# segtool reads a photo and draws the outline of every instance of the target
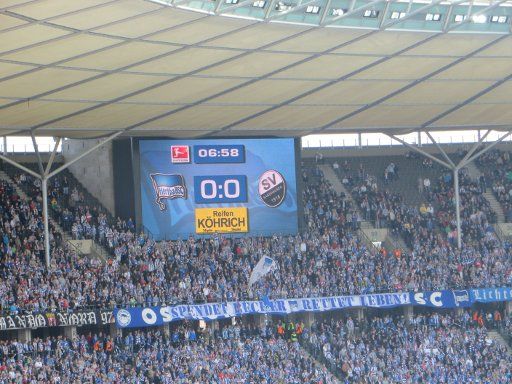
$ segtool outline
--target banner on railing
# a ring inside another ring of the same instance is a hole
[[[92,310],[88,311],[60,312],[53,312],[34,314],[23,314],[0,316],[0,330],[9,330],[30,328],[31,329],[48,327],[67,326],[107,325],[115,322],[114,321],[112,310]]]
[[[426,306],[434,308],[447,308],[470,307],[472,303],[470,299],[470,294],[468,290],[443,290],[439,291],[435,291],[415,292],[411,293],[411,304],[417,306]]]
[[[118,309],[113,311],[117,327],[125,328],[157,326],[174,321],[187,320],[202,320],[209,321],[254,314],[284,315],[303,312],[320,312],[352,308],[390,308],[409,305],[437,308],[460,308],[469,307],[476,302],[491,302],[512,300],[512,288],[495,288],[491,289],[449,290],[434,291],[389,293],[313,298],[283,299],[259,301],[247,301],[182,305]]]
[[[482,289],[475,289],[471,290],[471,300],[474,302],[480,302],[485,303],[507,301],[512,301],[512,288],[486,288]]]
[[[272,314],[283,315],[302,312],[319,312],[358,307],[390,308],[410,304],[410,294],[406,293],[392,293],[314,298],[282,299],[264,301],[249,301],[201,304],[122,309],[114,310],[114,315],[117,325],[124,328],[131,327],[157,326],[169,322],[181,320],[216,320],[251,314]]]

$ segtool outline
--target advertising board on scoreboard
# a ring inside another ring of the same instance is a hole
[[[267,235],[276,234],[295,234],[297,230],[297,196],[295,143],[293,139],[234,139],[212,140],[148,140],[139,140],[140,177],[142,224],[157,240],[185,238],[190,235],[211,235],[217,233]]]

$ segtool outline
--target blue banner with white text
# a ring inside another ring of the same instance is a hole
[[[157,326],[174,321],[189,320],[200,320],[211,321],[253,314],[285,315],[303,312],[321,312],[337,310],[348,308],[391,308],[409,305],[451,309],[469,307],[476,302],[486,303],[504,301],[512,301],[512,288],[486,288],[484,289],[454,290],[426,291],[422,292],[405,292],[310,298],[284,299],[257,301],[245,301],[166,306],[118,309],[114,310],[115,321],[118,327],[127,328]]]
[[[265,314],[284,315],[302,312],[319,312],[359,307],[390,308],[410,304],[409,293],[386,293],[378,294],[314,298],[284,299],[257,301],[248,301],[182,305],[155,307],[118,309],[114,311],[117,326],[124,328],[152,326],[158,326],[169,322],[183,320],[201,320],[210,321],[252,314]]]
[[[471,290],[471,300],[474,302],[478,302],[485,303],[507,301],[512,301],[512,288],[507,287],[505,288],[491,288],[475,289]]]
[[[411,292],[411,304],[417,306],[425,306],[435,308],[447,308],[470,307],[472,303],[470,299],[470,294],[468,290],[443,290],[439,291]]]

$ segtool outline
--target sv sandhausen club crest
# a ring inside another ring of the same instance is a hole
[[[156,194],[156,202],[159,206],[160,210],[162,211],[166,209],[166,203],[162,200],[169,199],[173,199],[180,198],[187,199],[187,191],[184,178],[181,174],[166,174],[157,173],[153,174],[149,174]]]

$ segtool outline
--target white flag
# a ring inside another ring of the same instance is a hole
[[[256,282],[269,272],[270,272],[275,263],[273,259],[267,256],[262,256],[262,257],[258,262],[254,268],[251,274],[249,281],[249,287],[250,287]]]

